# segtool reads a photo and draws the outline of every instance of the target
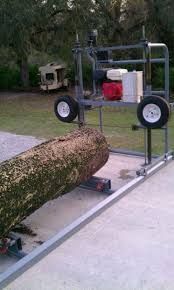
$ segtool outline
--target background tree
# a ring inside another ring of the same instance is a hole
[[[31,52],[33,48],[40,48],[45,47],[49,39],[48,33],[56,29],[61,29],[61,24],[64,18],[64,14],[67,10],[67,6],[65,1],[57,0],[58,1],[49,0],[45,1],[37,0],[22,0],[24,1],[16,0],[5,0],[7,1],[0,0],[0,38],[1,42],[5,47],[10,48],[15,52],[17,58],[17,62],[20,68],[21,76],[21,80],[24,87],[28,87],[29,83],[28,64],[28,57]]]
[[[11,0],[0,0],[0,48],[3,60],[10,66],[12,57],[20,69],[21,75],[21,80],[24,87],[29,85],[28,65],[34,52],[38,59],[43,53],[53,59],[61,59],[68,63],[72,63],[72,55],[71,50],[74,42],[77,31],[83,44],[86,43],[86,35],[90,29],[97,28],[99,32],[99,43],[106,44],[123,44],[136,42],[141,38],[142,32],[142,25],[145,25],[148,38],[152,41],[165,42],[169,47],[171,56],[173,56],[174,48],[174,4],[173,0],[81,0]],[[34,62],[38,63],[35,56]]]

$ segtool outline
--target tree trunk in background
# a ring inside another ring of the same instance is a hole
[[[73,132],[63,137],[61,137],[51,140],[29,150],[10,160],[3,162],[0,166],[0,238],[5,237],[14,226],[21,222],[24,218],[28,216],[48,201],[64,194],[70,191],[85,181],[86,181],[94,174],[107,162],[109,155],[108,145],[104,136],[96,130],[87,128],[85,128]]]
[[[25,88],[28,88],[29,86],[29,70],[28,61],[27,57],[23,56],[19,62],[20,72],[22,86]]]

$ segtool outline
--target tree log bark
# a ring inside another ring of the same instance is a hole
[[[0,239],[6,236],[12,228],[48,201],[64,194],[70,191],[83,182],[86,181],[102,167],[108,161],[109,153],[107,143],[104,136],[96,130],[87,128],[75,131],[63,137],[59,137],[44,143],[25,152],[10,160],[3,162],[0,166]]]

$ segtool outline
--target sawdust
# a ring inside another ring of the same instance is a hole
[[[120,174],[119,179],[126,180],[131,179],[134,177],[128,173],[131,171],[127,169],[124,169],[120,171]]]
[[[18,225],[14,228],[12,230],[13,232],[21,234],[25,234],[32,237],[36,237],[37,235],[34,231],[27,226],[23,224],[20,224]]]

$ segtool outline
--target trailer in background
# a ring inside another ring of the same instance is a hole
[[[40,76],[40,86],[41,90],[45,91],[56,90],[62,88],[67,88],[68,86],[68,80],[66,77],[66,66],[67,65],[54,63],[50,63],[48,64],[39,68]]]

